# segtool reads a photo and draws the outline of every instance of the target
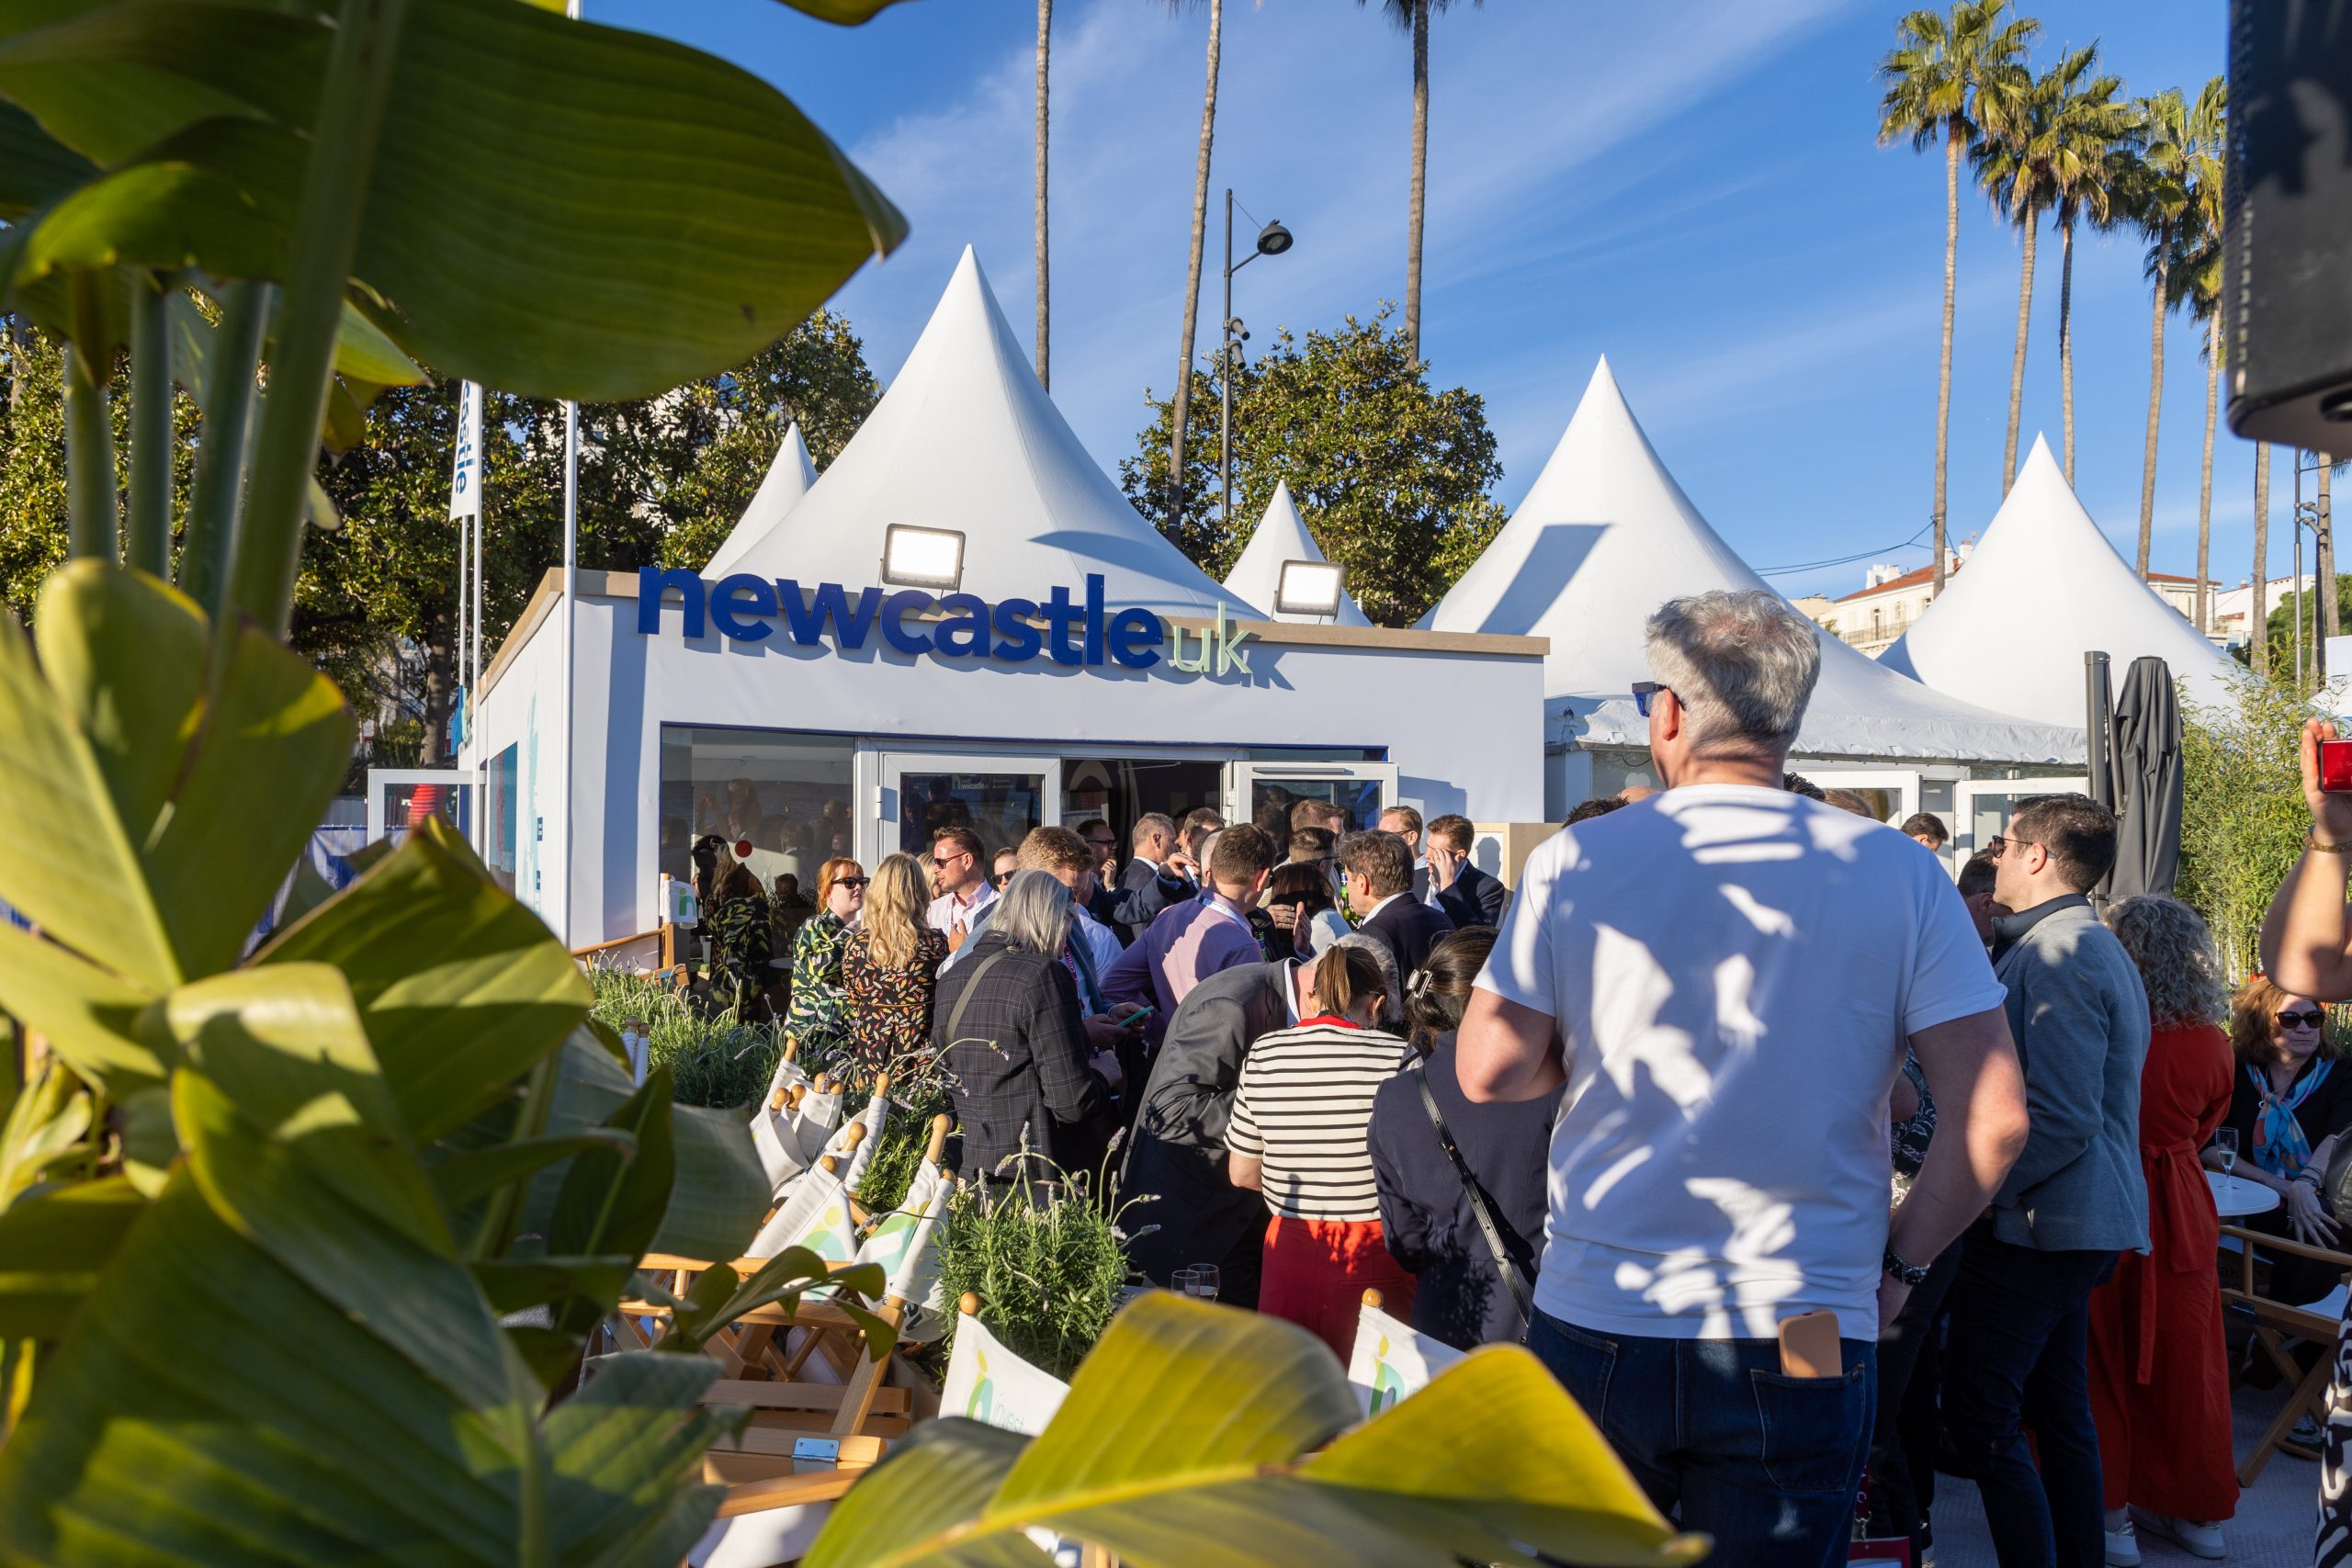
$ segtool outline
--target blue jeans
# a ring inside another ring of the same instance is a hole
[[[1942,1409],[1954,1467],[1976,1479],[2000,1568],[2099,1568],[2104,1562],[2103,1475],[2087,1389],[2087,1304],[2093,1290],[2113,1271],[2116,1253],[2037,1250],[2001,1241],[1983,1220],[1965,1235],[1959,1274],[1951,1292],[1951,1323],[1944,1352]]]
[[[1826,1568],[1848,1560],[1858,1485],[1871,1433],[1874,1406],[1875,1345],[1842,1339],[1844,1375],[1831,1380],[1783,1376],[1777,1340],[1713,1340],[1595,1335],[1537,1311],[1526,1342],[1596,1423],[1660,1511],[1714,1539],[1713,1562],[1749,1568]]]

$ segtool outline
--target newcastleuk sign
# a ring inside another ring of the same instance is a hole
[[[990,604],[973,594],[864,588],[854,596],[840,583],[820,583],[808,592],[797,581],[738,573],[709,583],[690,570],[642,568],[639,571],[637,631],[643,636],[659,636],[666,593],[674,590],[682,599],[676,624],[684,638],[699,638],[711,627],[731,640],[758,643],[778,634],[801,646],[860,649],[872,638],[903,655],[1023,663],[1044,657],[1059,665],[1148,669],[1166,660],[1173,670],[1206,674],[1251,673],[1244,644],[1252,635],[1229,620],[1220,604],[1211,626],[1199,631],[1196,650],[1187,653],[1185,633],[1170,627],[1148,609],[1107,606],[1105,578],[1087,575],[1080,602],[1057,584],[1042,602],[1012,597]]]

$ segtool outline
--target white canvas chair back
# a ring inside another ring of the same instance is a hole
[[[778,1091],[810,1083],[808,1076],[791,1056],[780,1055],[766,1092],[762,1100],[763,1110],[776,1110],[775,1100]]]
[[[941,1394],[940,1415],[970,1418],[1010,1431],[1031,1435],[1042,1432],[1068,1393],[1069,1386],[1023,1359],[997,1340],[974,1315],[958,1314],[955,1342]]]
[[[829,1261],[850,1262],[858,1249],[848,1193],[840,1177],[818,1165],[790,1182],[783,1194],[782,1204],[752,1243],[746,1256],[770,1258],[794,1246],[806,1247]]]
[[[763,1108],[754,1111],[752,1120],[753,1143],[773,1194],[780,1194],[783,1188],[808,1168],[808,1163],[800,1155],[797,1134],[785,1114],[773,1113]]]
[[[1421,1334],[1369,1302],[1360,1309],[1359,1326],[1347,1374],[1367,1416],[1375,1415],[1427,1385],[1432,1377],[1463,1359],[1463,1352]]]
[[[888,1122],[889,1105],[887,1091],[876,1091],[859,1117],[865,1128],[865,1135],[850,1153],[843,1177],[844,1187],[853,1193],[857,1191],[865,1173],[879,1145]]]
[[[941,1275],[939,1239],[953,1186],[933,1162],[924,1162],[900,1207],[877,1217],[861,1243],[855,1261],[879,1264],[886,1273],[886,1297],[906,1303],[899,1336],[903,1340],[930,1344],[944,1335],[947,1325],[944,1289]]]
[[[791,1118],[799,1151],[805,1165],[813,1165],[827,1150],[828,1144],[841,1127],[842,1113],[842,1094],[834,1089],[820,1092],[812,1089],[802,1097]]]

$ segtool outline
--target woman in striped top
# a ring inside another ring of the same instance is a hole
[[[1401,1038],[1372,1027],[1385,1007],[1386,990],[1377,958],[1351,937],[1325,953],[1315,967],[1311,1017],[1256,1039],[1244,1060],[1227,1130],[1228,1172],[1234,1186],[1261,1190],[1272,1214],[1264,1240],[1260,1310],[1301,1325],[1322,1337],[1344,1360],[1351,1349],[1361,1293],[1368,1287],[1383,1291],[1386,1311],[1408,1314],[1414,1280],[1386,1252],[1367,1135],[1375,1091],[1406,1060],[1409,1049]]]

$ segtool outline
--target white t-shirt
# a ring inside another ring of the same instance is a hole
[[[1826,1307],[1847,1338],[1875,1339],[1890,1179],[1887,1097],[1911,1032],[2003,1006],[2004,997],[1958,892],[1932,853],[1899,831],[1790,793],[1748,785],[1680,787],[1558,833],[1532,852],[1478,987],[1554,1018],[1566,1054],[1567,1086],[1551,1145],[1550,1204],[1536,1304],[1555,1318],[1603,1334],[1687,1338],[1772,1337],[1786,1317]]]

